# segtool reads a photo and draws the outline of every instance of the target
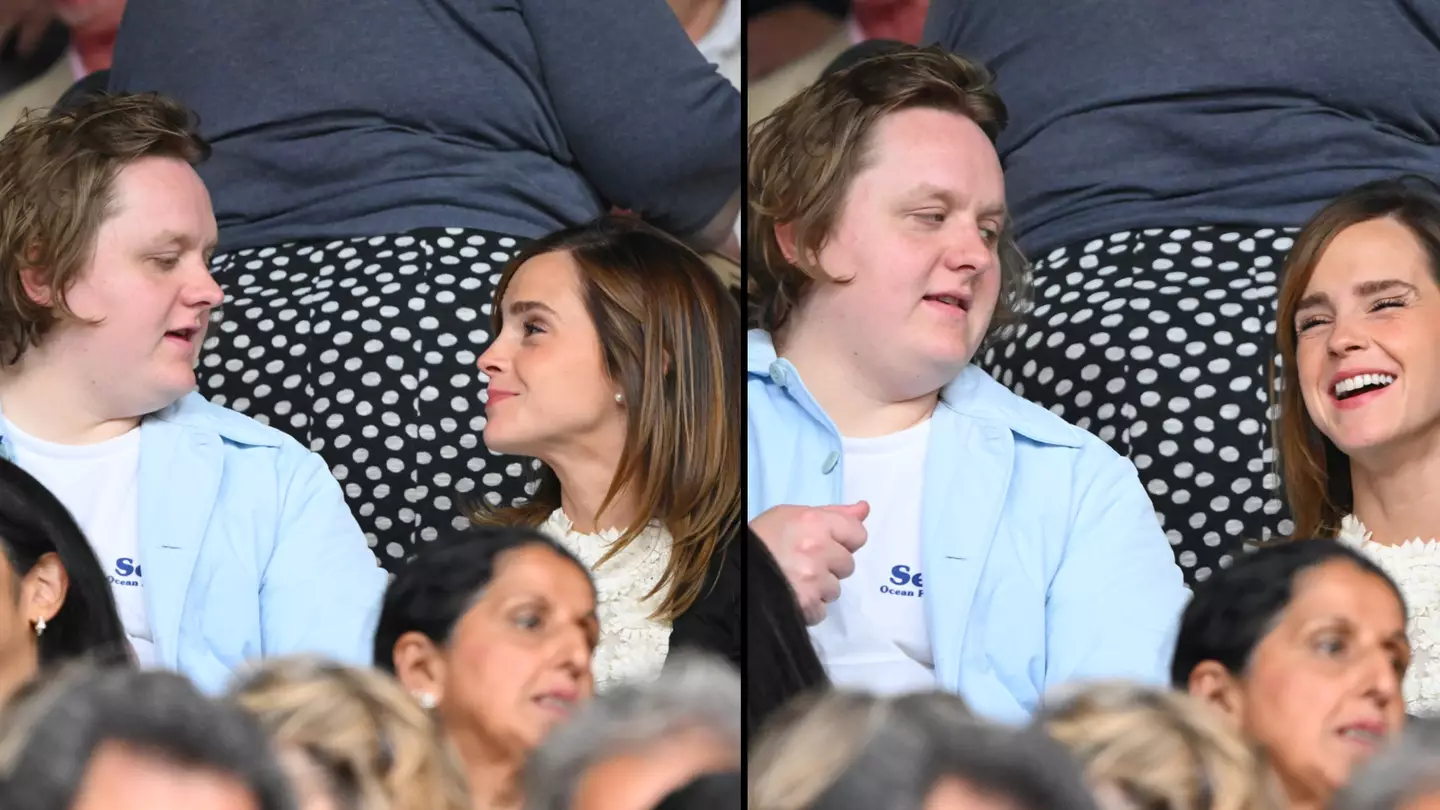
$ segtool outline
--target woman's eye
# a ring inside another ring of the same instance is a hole
[[[529,336],[542,333],[545,331],[542,326],[542,325],[535,321],[528,321],[523,324],[522,328],[526,336]]]
[[[527,629],[534,629],[539,627],[543,622],[539,615],[531,613],[523,613],[516,616],[514,621],[517,626]]]
[[[165,256],[163,257],[156,257],[153,261],[165,269],[172,269],[178,265],[179,261],[179,257],[169,256]]]
[[[1372,311],[1383,309],[1401,307],[1405,306],[1405,300],[1402,298],[1390,298],[1386,299],[1381,299],[1375,302],[1372,306]]]
[[[1297,333],[1302,333],[1315,326],[1325,323],[1325,319],[1320,316],[1311,316],[1301,320],[1297,327]]]

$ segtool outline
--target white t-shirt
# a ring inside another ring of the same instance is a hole
[[[119,437],[98,444],[75,446],[46,442],[25,433],[11,423],[6,434],[14,442],[15,462],[42,483],[66,506],[89,541],[110,582],[118,612],[141,667],[155,664],[153,639],[145,600],[138,534],[138,482],[141,430],[135,429]]]
[[[843,438],[844,503],[866,500],[871,508],[865,523],[869,540],[855,555],[855,572],[841,583],[841,597],[828,608],[826,619],[811,629],[811,637],[834,684],[888,694],[935,688],[936,684],[931,644],[925,616],[921,540],[923,479],[931,422],[927,420],[913,427],[887,436],[862,439]]]

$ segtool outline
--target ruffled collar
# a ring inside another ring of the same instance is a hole
[[[1409,539],[1400,544],[1386,544],[1375,541],[1372,534],[1358,517],[1352,514],[1342,518],[1337,540],[1355,548],[1364,548],[1368,550],[1403,550],[1407,553],[1434,553],[1440,550],[1440,542],[1433,538],[1425,541],[1418,537]]]

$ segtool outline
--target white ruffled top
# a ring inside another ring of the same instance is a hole
[[[1408,631],[1413,653],[1412,662],[1403,685],[1407,711],[1415,716],[1440,716],[1440,543],[1433,539],[1426,541],[1416,538],[1397,545],[1385,545],[1373,541],[1370,533],[1359,519],[1352,515],[1343,518],[1337,540],[1363,552],[1395,580],[1404,595],[1409,608]]]
[[[572,521],[558,508],[540,529],[578,557],[592,571],[598,594],[597,614],[600,628],[599,642],[593,658],[592,668],[597,692],[622,681],[654,678],[660,671],[669,652],[671,623],[650,618],[663,599],[663,591],[644,599],[660,580],[668,563],[673,541],[668,531],[658,524],[653,524],[636,536],[626,548],[597,569],[596,565],[623,533],[618,528],[588,534],[576,533]]]

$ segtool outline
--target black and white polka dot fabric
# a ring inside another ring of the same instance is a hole
[[[1295,230],[1217,227],[1128,231],[1056,250],[1034,262],[1032,312],[984,350],[981,365],[1006,386],[1097,435],[1134,462],[1189,583],[1205,580],[1217,567],[1229,566],[1246,541],[1263,541],[1292,531],[1279,489],[1269,418],[1269,363],[1273,354],[1274,306],[1279,274]]]
[[[464,507],[483,498],[494,504],[524,497],[524,459],[490,453],[483,446],[483,381],[475,362],[491,340],[492,294],[504,265],[518,249],[517,238],[472,230],[427,228],[398,235],[291,244],[219,255],[212,262],[214,276],[226,293],[223,305],[214,318],[197,374],[201,392],[214,401],[290,433],[326,459],[382,564],[393,570],[420,540],[432,540],[448,526],[465,526]]]

